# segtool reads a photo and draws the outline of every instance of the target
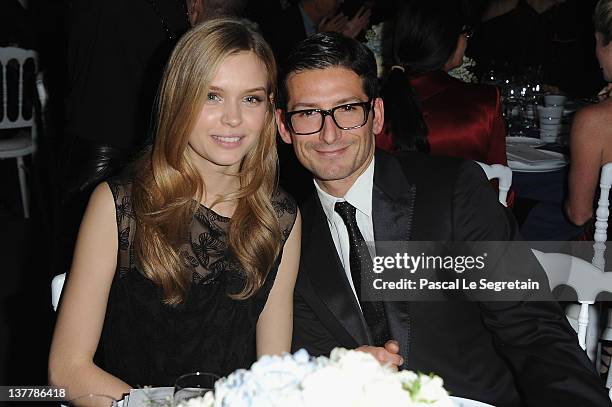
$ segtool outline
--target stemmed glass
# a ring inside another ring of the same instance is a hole
[[[502,113],[506,121],[508,136],[523,136],[522,118],[523,114],[523,103],[522,90],[513,82],[508,82],[503,90],[502,97],[502,103],[504,108]]]
[[[501,87],[502,93],[502,98],[503,114],[507,124],[508,136],[537,136],[537,107],[540,103],[540,99],[542,95],[541,80],[536,71],[527,69],[526,73],[513,75],[505,79]]]
[[[542,104],[542,100],[544,93],[542,66],[536,67],[529,67],[525,75],[525,91],[524,99],[525,113],[523,119],[523,123],[526,128],[532,131],[532,136],[538,137],[538,106]]]
[[[214,384],[220,377],[212,373],[198,372],[194,372],[183,375],[176,379],[174,386],[174,394],[173,398],[175,407],[181,402],[196,397],[203,397],[208,392],[214,390]]]
[[[88,394],[79,396],[68,401],[68,407],[116,407],[119,406],[117,400],[112,397],[107,395],[97,394]]]

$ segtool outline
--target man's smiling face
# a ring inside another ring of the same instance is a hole
[[[375,151],[374,134],[382,130],[384,114],[382,99],[376,98],[371,103],[367,121],[363,126],[349,130],[342,130],[336,126],[331,116],[324,116],[324,127],[317,133],[305,135],[297,135],[285,124],[282,110],[277,110],[277,121],[282,139],[287,143],[292,143],[298,159],[313,175],[321,187],[332,186],[335,191],[346,191],[365,170],[371,161]],[[311,109],[331,109],[337,106],[352,103],[368,102],[368,97],[364,91],[363,81],[354,71],[341,67],[330,67],[323,69],[313,69],[292,73],[287,79],[288,111]]]

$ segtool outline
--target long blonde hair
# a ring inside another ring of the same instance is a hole
[[[180,245],[186,242],[189,227],[198,204],[204,193],[205,183],[187,154],[189,137],[205,101],[209,86],[222,62],[229,56],[244,51],[252,51],[261,61],[267,69],[269,99],[276,93],[276,65],[272,51],[259,33],[243,20],[223,18],[211,20],[194,28],[183,36],[172,53],[162,79],[157,110],[157,125],[153,147],[135,163],[132,202],[137,228],[134,241],[135,256],[142,273],[163,289],[164,304],[177,305],[184,300],[192,280],[191,270],[179,252]],[[271,199],[276,187],[277,159],[273,103],[269,100],[265,124],[257,144],[244,157],[237,175],[240,187],[236,192],[224,196],[222,200],[237,200],[237,205],[228,227],[228,244],[230,252],[241,265],[245,275],[245,285],[242,291],[231,295],[236,299],[244,299],[254,294],[262,285],[280,250],[281,232]]]

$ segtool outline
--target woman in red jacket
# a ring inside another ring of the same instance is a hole
[[[499,91],[492,86],[465,83],[450,76],[447,72],[461,64],[470,33],[469,27],[463,23],[460,1],[411,0],[404,5],[395,22],[393,48],[394,64],[383,86],[383,97],[385,101],[385,130],[377,136],[377,146],[389,151],[406,150],[424,151],[436,155],[455,156],[491,164],[506,164],[505,137],[505,127],[501,113]]]

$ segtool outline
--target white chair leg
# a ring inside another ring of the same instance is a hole
[[[592,305],[588,307],[588,316],[589,322],[586,331],[586,336],[585,340],[586,350],[587,354],[591,360],[596,362],[598,360],[597,356],[597,352],[598,344],[600,336],[599,323],[599,316],[600,314],[598,308]]]
[[[587,329],[589,318],[588,312],[589,310],[589,304],[585,302],[582,302],[578,319],[578,330],[577,332],[578,336],[579,344],[582,349],[586,351],[586,345]]]
[[[607,312],[607,316],[606,323],[604,327],[603,331],[600,336],[600,347],[602,350],[600,353],[601,355],[603,353],[603,343],[609,344],[612,340],[612,308],[608,307]],[[612,374],[609,366],[606,376],[606,387],[611,389],[611,397],[612,395]]]
[[[566,309],[566,314],[568,321],[572,327],[577,333],[579,344],[586,353],[592,362],[597,366],[597,361],[598,343],[600,338],[598,325],[599,317],[599,313],[596,307],[592,306],[587,302],[579,304],[570,304]]]
[[[602,362],[601,364],[602,352],[602,346],[601,342],[598,342],[596,348],[595,368],[597,372],[601,372]]]
[[[579,345],[584,349],[591,361],[595,362],[599,335],[598,325],[599,321],[597,309],[593,305],[593,301],[581,301],[580,313],[578,319],[578,333]]]
[[[610,388],[610,393],[612,399],[612,375],[610,372],[611,368],[609,367],[608,369],[605,386],[608,388]]]
[[[25,169],[23,157],[19,156],[21,157],[17,157],[17,164],[19,180],[21,196],[24,216],[27,220],[30,215],[29,209],[28,194],[26,178]]]

